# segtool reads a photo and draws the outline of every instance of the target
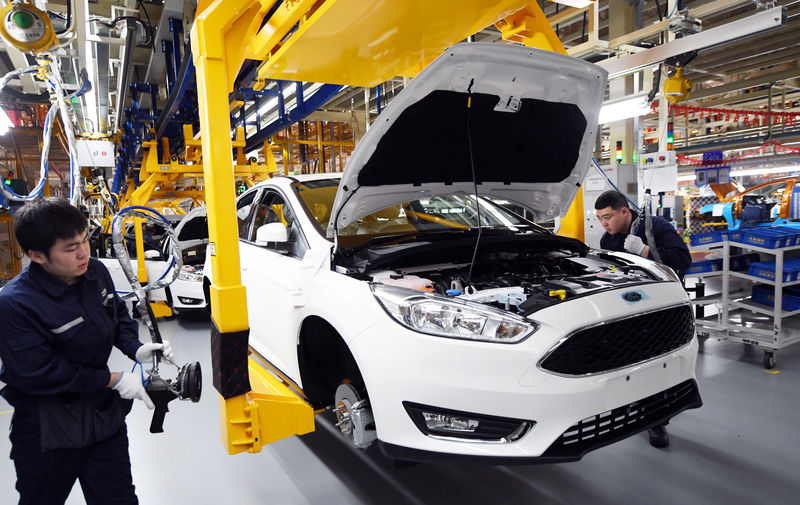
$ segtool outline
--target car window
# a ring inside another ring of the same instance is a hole
[[[466,193],[456,193],[449,195],[445,195],[419,199],[388,207],[363,217],[339,231],[341,236],[354,235],[382,235],[387,234],[465,230],[477,228],[480,219],[480,225],[486,227],[516,229],[533,227],[532,223],[485,199],[479,199],[480,212],[474,196]]]
[[[770,184],[753,190],[750,194],[759,196],[764,197],[770,200],[780,200],[782,196],[786,189],[787,183],[785,182],[779,182],[781,183]]]
[[[251,227],[249,226],[253,200],[258,192],[254,190],[241,196],[237,201],[237,213],[239,238],[245,240],[250,240],[250,233]]]
[[[288,239],[287,243],[269,243],[264,247],[297,257],[302,257],[308,248],[307,242],[300,229],[300,225],[293,210],[281,194],[273,190],[264,190],[253,210],[253,238],[258,229],[262,226],[273,223],[281,223],[286,227]]]
[[[477,227],[478,218],[474,196],[464,193],[453,194],[411,201],[385,208],[360,219],[339,232],[340,236],[353,235],[375,235],[450,230],[464,230]],[[339,179],[320,179],[311,181],[296,182],[292,185],[307,214],[317,226],[320,233],[325,234],[331,217],[331,211],[339,184]],[[538,227],[526,218],[525,212],[519,213],[482,197],[480,206],[481,226],[529,229]],[[532,217],[532,211],[527,211]]]
[[[309,216],[316,225],[321,233],[324,234],[331,216],[331,211],[339,184],[339,179],[321,179],[316,180],[292,183],[293,188]]]

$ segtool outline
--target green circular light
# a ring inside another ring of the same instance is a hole
[[[25,11],[18,11],[14,13],[12,18],[15,25],[22,29],[27,29],[31,27],[34,23],[34,18],[29,12]]]

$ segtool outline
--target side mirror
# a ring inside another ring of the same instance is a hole
[[[148,250],[144,252],[144,255],[145,259],[157,259],[161,257],[161,253],[157,250]]]
[[[284,223],[270,223],[259,227],[256,231],[256,237],[255,244],[261,246],[268,245],[266,244],[272,242],[279,243],[283,243],[288,242],[288,233]]]

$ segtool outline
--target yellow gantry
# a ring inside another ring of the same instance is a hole
[[[538,4],[515,0],[284,0],[262,27],[262,22],[276,0],[200,0],[191,35],[192,52],[196,70],[212,276],[210,296],[213,323],[212,348],[236,356],[233,363],[214,364],[215,387],[221,395],[220,402],[223,443],[230,453],[258,451],[264,443],[313,430],[313,413],[310,406],[249,360],[242,342],[248,331],[245,290],[240,281],[238,227],[235,211],[233,159],[230,154],[236,143],[230,139],[230,105],[228,95],[245,58],[263,61],[256,78],[307,81],[372,87],[398,75],[414,76],[446,48],[495,23],[507,37],[533,47],[566,53]],[[252,387],[226,383],[226,372],[236,374],[240,383],[249,381]],[[270,394],[252,392],[269,390]]]

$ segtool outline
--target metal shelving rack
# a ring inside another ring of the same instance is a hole
[[[723,254],[723,267],[721,271],[690,275],[686,277],[701,277],[721,276],[722,282],[721,293],[697,298],[692,301],[696,305],[717,304],[720,309],[719,313],[697,319],[697,331],[699,337],[715,337],[721,340],[732,340],[759,347],[764,349],[764,366],[769,369],[774,368],[776,351],[800,340],[800,310],[783,310],[783,287],[800,284],[800,280],[783,282],[783,269],[785,254],[796,250],[800,250],[800,246],[771,249],[736,242],[734,248],[775,256],[776,266],[775,281],[730,270],[730,255],[731,243],[726,241],[699,247],[693,249],[709,249],[720,248]],[[774,286],[774,307],[753,301],[748,290],[731,293],[729,289],[731,277],[752,282]]]

